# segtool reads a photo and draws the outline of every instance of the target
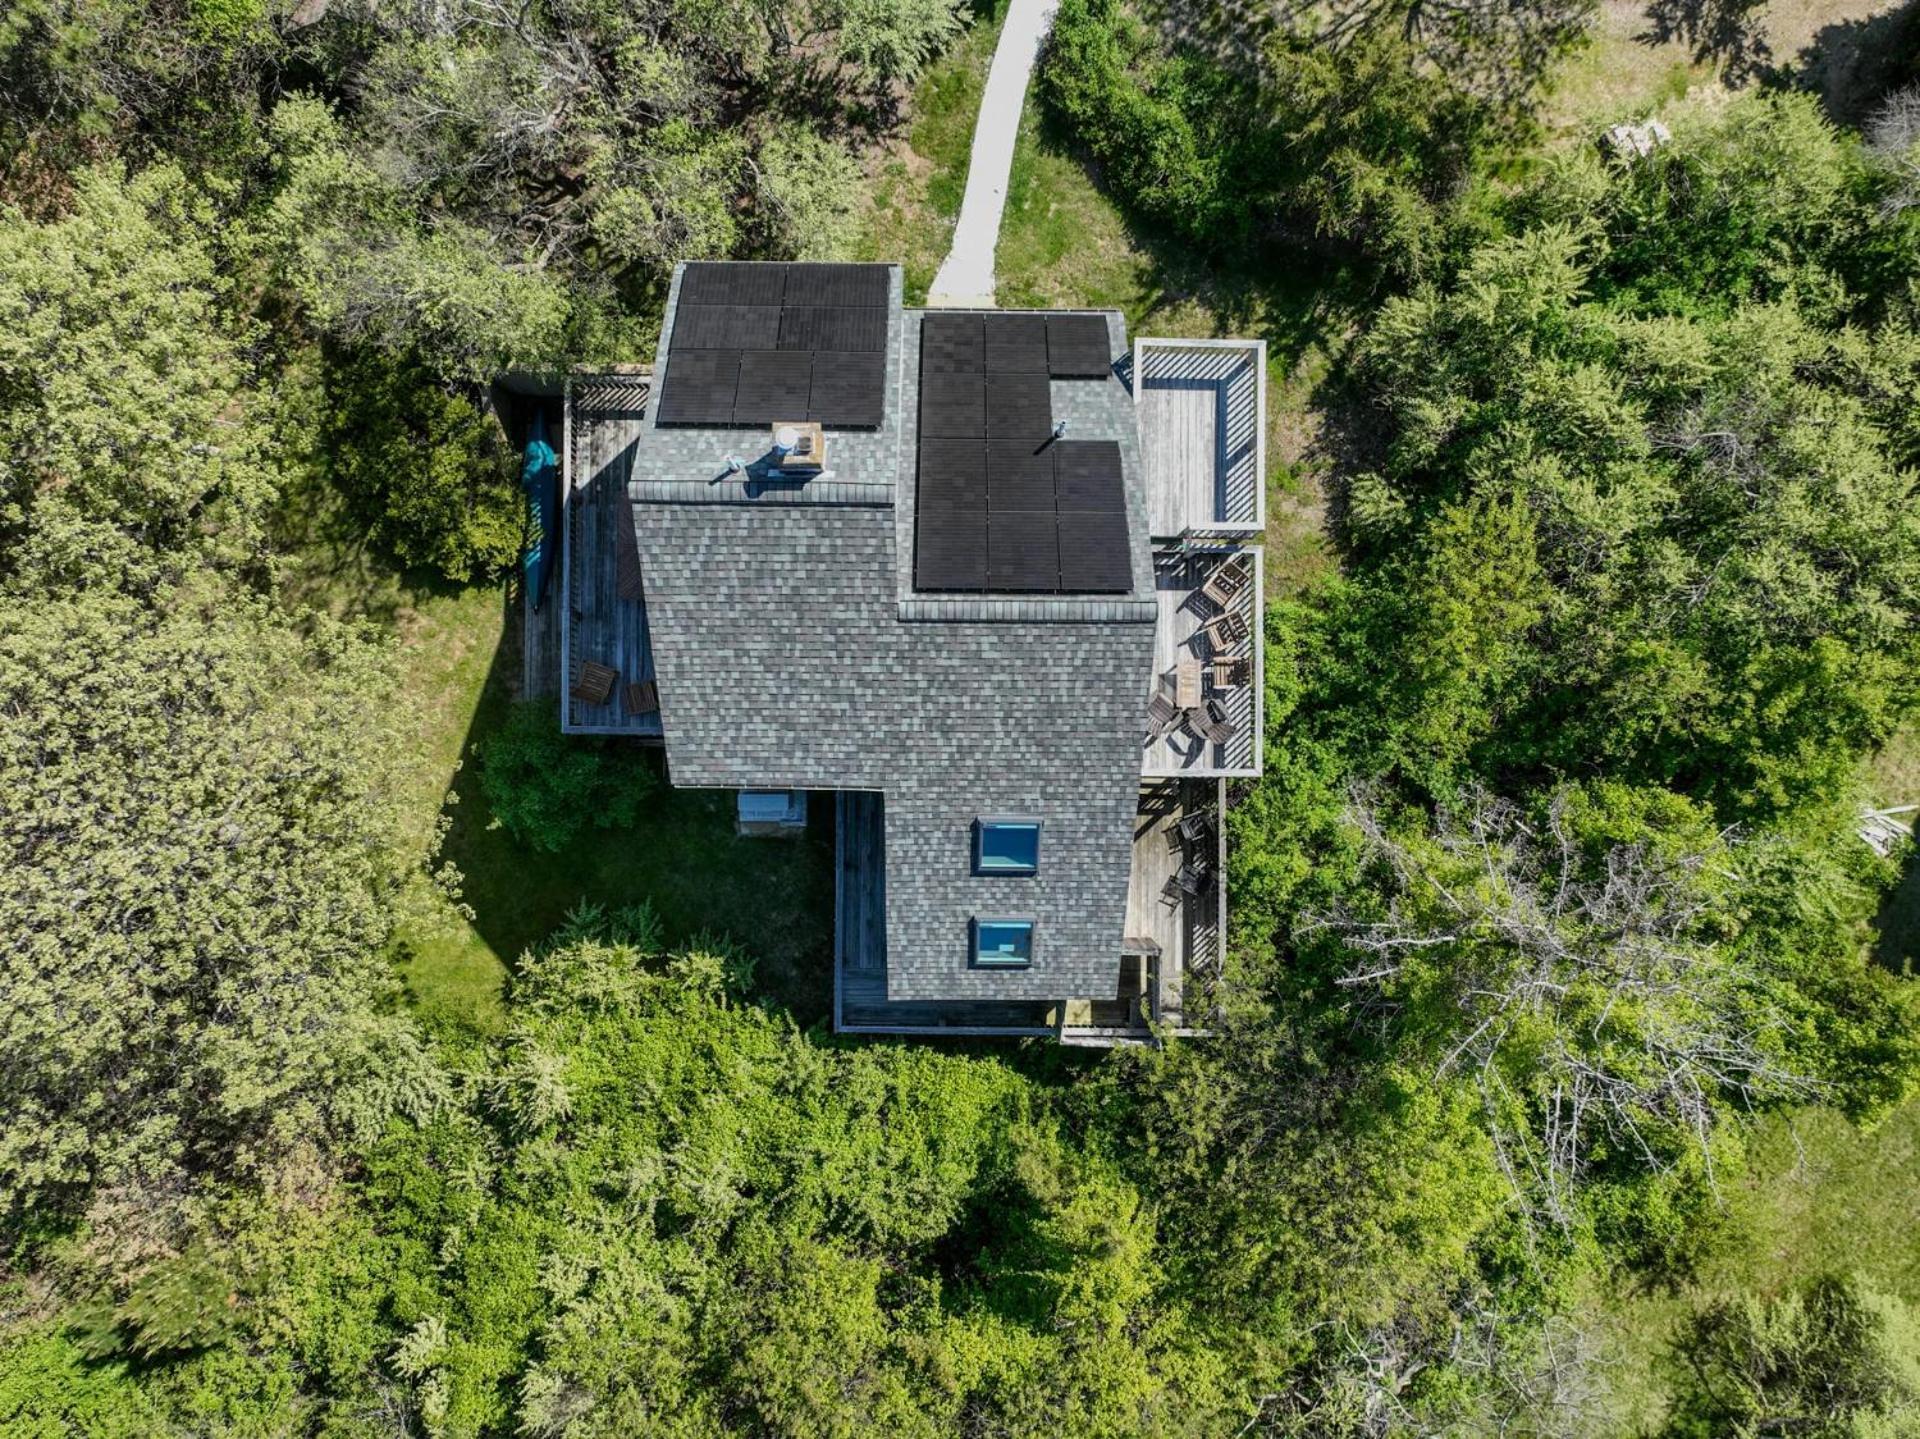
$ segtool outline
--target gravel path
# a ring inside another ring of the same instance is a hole
[[[993,307],[995,287],[994,258],[1021,116],[1033,64],[1051,25],[1058,0],[1011,0],[992,60],[973,139],[967,182],[950,253],[939,269],[928,296],[929,306]]]

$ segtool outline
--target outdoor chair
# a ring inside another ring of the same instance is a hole
[[[603,705],[609,703],[619,676],[618,670],[608,666],[590,661],[583,661],[570,691],[572,698],[588,704]]]
[[[1212,661],[1212,686],[1217,690],[1240,688],[1249,683],[1251,676],[1251,662],[1249,657],[1243,656],[1217,657]]]
[[[1148,740],[1156,740],[1163,736],[1179,717],[1179,710],[1164,691],[1158,691],[1150,698],[1147,709]]]
[[[1245,589],[1251,581],[1250,571],[1242,561],[1232,561],[1219,566],[1201,588],[1201,593],[1219,609],[1223,611],[1228,609],[1233,599]]]
[[[1177,823],[1178,833],[1188,842],[1199,843],[1210,835],[1212,828],[1212,816],[1205,812],[1195,812],[1183,816]]]
[[[623,691],[624,708],[629,716],[640,716],[655,713],[659,710],[657,684],[653,680],[628,684]]]
[[[1204,635],[1210,648],[1216,655],[1220,655],[1248,638],[1252,632],[1246,617],[1237,612],[1228,611],[1201,628],[1198,633]]]

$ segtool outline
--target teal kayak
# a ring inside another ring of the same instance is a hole
[[[524,581],[536,612],[542,603],[555,549],[559,542],[556,518],[558,474],[557,455],[547,440],[544,413],[535,412],[524,454],[521,483],[528,496],[529,512],[529,538],[523,560]]]

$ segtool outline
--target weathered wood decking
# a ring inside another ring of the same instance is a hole
[[[1156,625],[1153,684],[1158,684],[1184,660],[1210,661],[1216,653],[1200,631],[1221,612],[1201,591],[1210,575],[1223,564],[1252,565],[1255,581],[1235,596],[1231,607],[1247,621],[1250,636],[1218,653],[1251,659],[1251,682],[1217,693],[1236,732],[1225,744],[1206,743],[1182,726],[1143,744],[1142,777],[1249,777],[1257,775],[1260,767],[1264,671],[1259,636],[1264,592],[1263,551],[1252,550],[1174,552],[1155,555],[1155,576],[1159,615]],[[1150,691],[1141,701],[1143,730]]]
[[[1133,384],[1138,412],[1150,531],[1157,540],[1193,535],[1257,535],[1264,529],[1264,341],[1176,341],[1141,339],[1135,344]]]
[[[661,737],[659,712],[632,712],[627,705],[627,687],[655,679],[640,572],[627,496],[634,451],[646,413],[651,382],[643,374],[578,376],[572,386],[567,426],[566,505],[566,549],[561,575],[565,605],[557,605],[563,652],[550,661],[552,674],[564,674],[562,726],[567,732]],[[591,704],[571,696],[571,683],[586,660],[608,665],[619,675],[608,703]]]

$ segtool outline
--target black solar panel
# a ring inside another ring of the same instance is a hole
[[[658,415],[661,424],[728,425],[733,423],[734,401],[741,356],[738,350],[701,350],[674,348],[670,353]]]
[[[967,507],[984,513],[988,502],[986,445],[979,441],[923,440],[920,445],[917,493],[920,503]]]
[[[1124,508],[1059,515],[1058,537],[1059,541],[1060,588],[1066,593],[1125,593],[1132,587],[1126,514]]]
[[[987,583],[987,520],[983,447],[964,443],[947,447],[923,446],[915,515],[915,585],[922,589],[953,590],[983,590]]]
[[[1055,517],[1050,513],[989,510],[987,537],[987,585],[994,591],[1047,592],[1058,590],[1060,575],[1059,546]]]
[[[949,527],[943,524],[931,528],[928,520],[922,519],[916,538],[915,563],[915,584],[921,591],[984,591],[988,584],[987,550],[984,535],[986,521],[984,515],[974,515],[964,522],[964,527]]]
[[[1111,353],[1106,318],[1099,315],[1049,315],[1046,320],[1047,368],[1052,376],[1063,378],[1104,378],[1110,373]]]
[[[773,349],[777,347],[781,310],[776,306],[712,305],[682,306],[676,311],[672,341],[674,347],[708,350],[729,349]]]
[[[883,308],[840,306],[811,306],[795,307],[790,305],[781,312],[778,347],[784,350],[851,352],[882,352],[886,349],[888,312]]]
[[[972,374],[922,375],[921,387],[920,435],[927,438],[982,439],[986,434],[986,377]]]
[[[1052,434],[1051,390],[1047,374],[1042,373],[988,374],[984,380],[985,433],[990,440],[1027,445],[1037,448],[1047,443]]]
[[[974,314],[935,314],[927,314],[922,321],[921,373],[978,373],[984,369],[983,330],[981,316]]]
[[[889,299],[888,267],[881,265],[796,263],[787,266],[785,304],[796,305],[886,307]]]
[[[780,264],[722,262],[704,262],[688,264],[682,275],[678,299],[680,305],[745,305],[778,306],[784,301],[787,266]]]
[[[1100,510],[1124,510],[1123,474],[1120,450],[1117,442],[1063,440],[1050,447],[1056,462],[1058,507],[1063,511]]]
[[[995,514],[1005,511],[1043,512],[1050,517],[1055,509],[1055,467],[1052,455],[1044,448],[1036,451],[1026,446],[989,445],[987,460],[987,484],[990,510]]]
[[[985,369],[990,373],[1032,372],[1044,375],[1047,371],[1046,316],[1038,314],[991,314],[983,317]]]
[[[682,269],[659,413],[662,424],[746,426],[807,418],[840,428],[877,428],[885,421],[890,280],[888,266],[860,265],[698,263]]]
[[[803,417],[833,428],[877,428],[884,420],[887,366],[885,354],[816,352],[812,357],[812,392]]]
[[[809,402],[814,358],[811,354],[768,350],[743,352],[731,418],[736,425],[805,419]]]

